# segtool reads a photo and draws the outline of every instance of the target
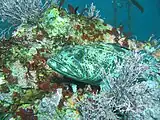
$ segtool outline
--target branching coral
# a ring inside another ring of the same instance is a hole
[[[80,113],[82,114],[82,118],[87,119],[93,119],[97,117],[99,117],[96,119],[101,119],[103,116],[102,120],[107,120],[104,118],[109,118],[110,114],[114,117],[113,118],[117,116],[125,118],[130,119],[138,120],[147,119],[159,119],[160,117],[159,110],[160,112],[160,96],[160,92],[158,79],[160,79],[155,76],[156,72],[153,76],[152,75],[155,71],[156,67],[158,70],[159,68],[158,64],[149,63],[145,64],[144,61],[146,62],[147,61],[144,55],[142,55],[139,53],[132,53],[134,54],[127,55],[124,61],[120,63],[119,64],[117,60],[117,67],[116,67],[114,72],[107,74],[103,71],[102,78],[109,81],[110,86],[111,90],[105,93],[101,93],[97,95],[92,95],[91,97],[87,97],[84,101],[80,101],[79,104],[80,104],[79,109]],[[149,77],[150,76],[152,76],[152,79]],[[110,113],[108,116],[108,112]]]
[[[41,101],[38,107],[38,116],[39,120],[54,120],[54,118],[55,118],[57,114],[56,109],[58,108],[56,108],[58,105],[62,96],[62,89],[58,89],[57,91],[58,92],[54,94],[52,93],[53,94],[49,97],[44,97]]]
[[[92,3],[88,10],[89,11],[85,11],[87,12],[87,16],[90,18],[95,19],[99,19],[100,17],[100,11],[98,10],[96,10],[96,5],[95,7],[93,3]]]
[[[110,103],[112,99],[107,97],[106,95],[101,93],[101,94],[94,95],[94,94],[91,96],[86,96],[83,100],[78,103],[80,105],[77,107],[81,115],[81,119],[84,120],[118,120],[118,116],[113,112],[109,103]]]
[[[145,117],[146,112],[152,111],[153,113],[153,110],[155,114],[157,113],[157,116],[153,116],[156,118],[160,118],[160,115],[155,110],[156,109],[160,106],[159,101],[160,90],[158,86],[159,86],[158,79],[156,75],[155,69],[159,70],[159,64],[154,64],[152,60],[152,63],[151,60],[146,63],[148,64],[144,63],[146,62],[148,57],[145,56],[138,53],[133,53],[133,54],[127,57],[125,61],[118,65],[114,74],[117,73],[119,74],[118,77],[114,77],[110,75],[107,75],[107,79],[109,80],[112,90],[111,92],[113,93],[114,97],[114,103],[111,104],[114,105],[116,109],[122,113],[127,113],[132,114],[135,118],[135,114],[141,117],[141,118]],[[151,119],[153,117],[148,115],[147,117]],[[143,115],[140,113],[144,113]]]
[[[10,22],[11,23],[18,24],[16,23],[29,22],[35,23],[35,20],[40,17],[40,15],[46,8],[50,7],[50,6],[52,2],[52,0],[46,0],[45,4],[44,2],[43,4],[42,0],[1,0],[0,3],[0,15],[4,21],[5,20],[6,20]]]

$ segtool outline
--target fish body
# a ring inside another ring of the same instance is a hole
[[[109,71],[112,72],[116,66],[116,62],[118,61],[122,61],[124,56],[125,53],[126,55],[126,52],[129,52],[128,49],[120,47],[120,46],[113,44],[93,43],[95,44],[85,45],[82,46],[78,45],[73,47],[69,47],[65,48],[62,50],[55,56],[51,58],[47,61],[47,64],[54,70],[61,74],[81,82],[88,83],[94,85],[98,85],[102,84],[103,81],[102,80],[103,72],[108,73]]]

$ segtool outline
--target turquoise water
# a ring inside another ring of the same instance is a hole
[[[131,23],[130,21],[131,30],[132,34],[137,36],[139,40],[145,41],[153,34],[158,37],[159,35],[160,37],[160,1],[158,0],[137,0],[143,7],[144,8],[144,12],[142,13],[133,5],[131,5]],[[110,24],[114,25],[113,20],[114,22],[114,16],[112,0],[69,0],[65,1],[67,2],[74,5],[74,6],[78,6],[83,9],[86,4],[90,4],[93,2],[96,6],[99,11],[100,9],[100,14],[102,18],[105,18],[105,22]],[[128,31],[128,17],[127,8],[125,5],[123,6],[118,7],[117,18],[117,25],[121,24],[124,25],[126,32]],[[124,2],[125,1],[131,1],[129,0],[116,0],[120,3]]]
[[[130,9],[131,13],[130,11],[131,20],[129,22],[128,17],[128,10],[126,6],[122,3],[127,2],[131,0],[116,0],[117,2],[118,7],[117,8],[117,27],[120,23],[121,24],[124,26],[126,32],[131,32],[133,36],[134,35],[138,37],[138,40],[145,41],[147,41],[149,37],[153,34],[154,34],[156,39],[157,38],[160,36],[160,13],[160,1],[158,0],[137,0],[141,5],[144,9],[144,11],[142,14],[137,8],[137,7],[132,4]],[[105,22],[114,26],[114,12],[113,7],[112,0],[65,0],[65,5],[62,7],[67,8],[68,3],[69,4],[71,4],[74,6],[79,6],[79,13],[86,5],[90,5],[93,1],[94,4],[100,12],[101,18],[105,20]],[[0,25],[0,28],[3,29],[9,25],[6,22],[4,25],[4,23]],[[130,29],[128,29],[128,24],[130,27]]]

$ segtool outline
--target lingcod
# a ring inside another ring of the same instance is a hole
[[[54,56],[49,59],[48,58],[47,64],[55,71],[63,75],[78,81],[86,83],[93,85],[100,85],[101,89],[105,90],[109,90],[110,88],[109,83],[105,80],[103,73],[108,74],[109,72],[112,73],[116,67],[116,63],[118,62],[122,62],[122,61],[126,55],[130,54],[132,51],[126,48],[120,46],[116,44],[107,43],[92,43],[94,44],[84,45],[76,45],[73,47],[65,47],[58,53]]]

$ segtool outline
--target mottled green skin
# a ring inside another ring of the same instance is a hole
[[[51,68],[61,74],[74,79],[78,81],[91,84],[98,85],[102,83],[102,71],[106,70],[105,71],[107,74],[110,69],[112,73],[112,71],[116,66],[116,60],[121,61],[122,61],[124,56],[127,53],[125,52],[130,52],[125,48],[123,48],[117,45],[113,44],[93,43],[95,44],[81,46],[79,45],[72,47],[66,47],[55,56],[48,60],[47,63]]]

